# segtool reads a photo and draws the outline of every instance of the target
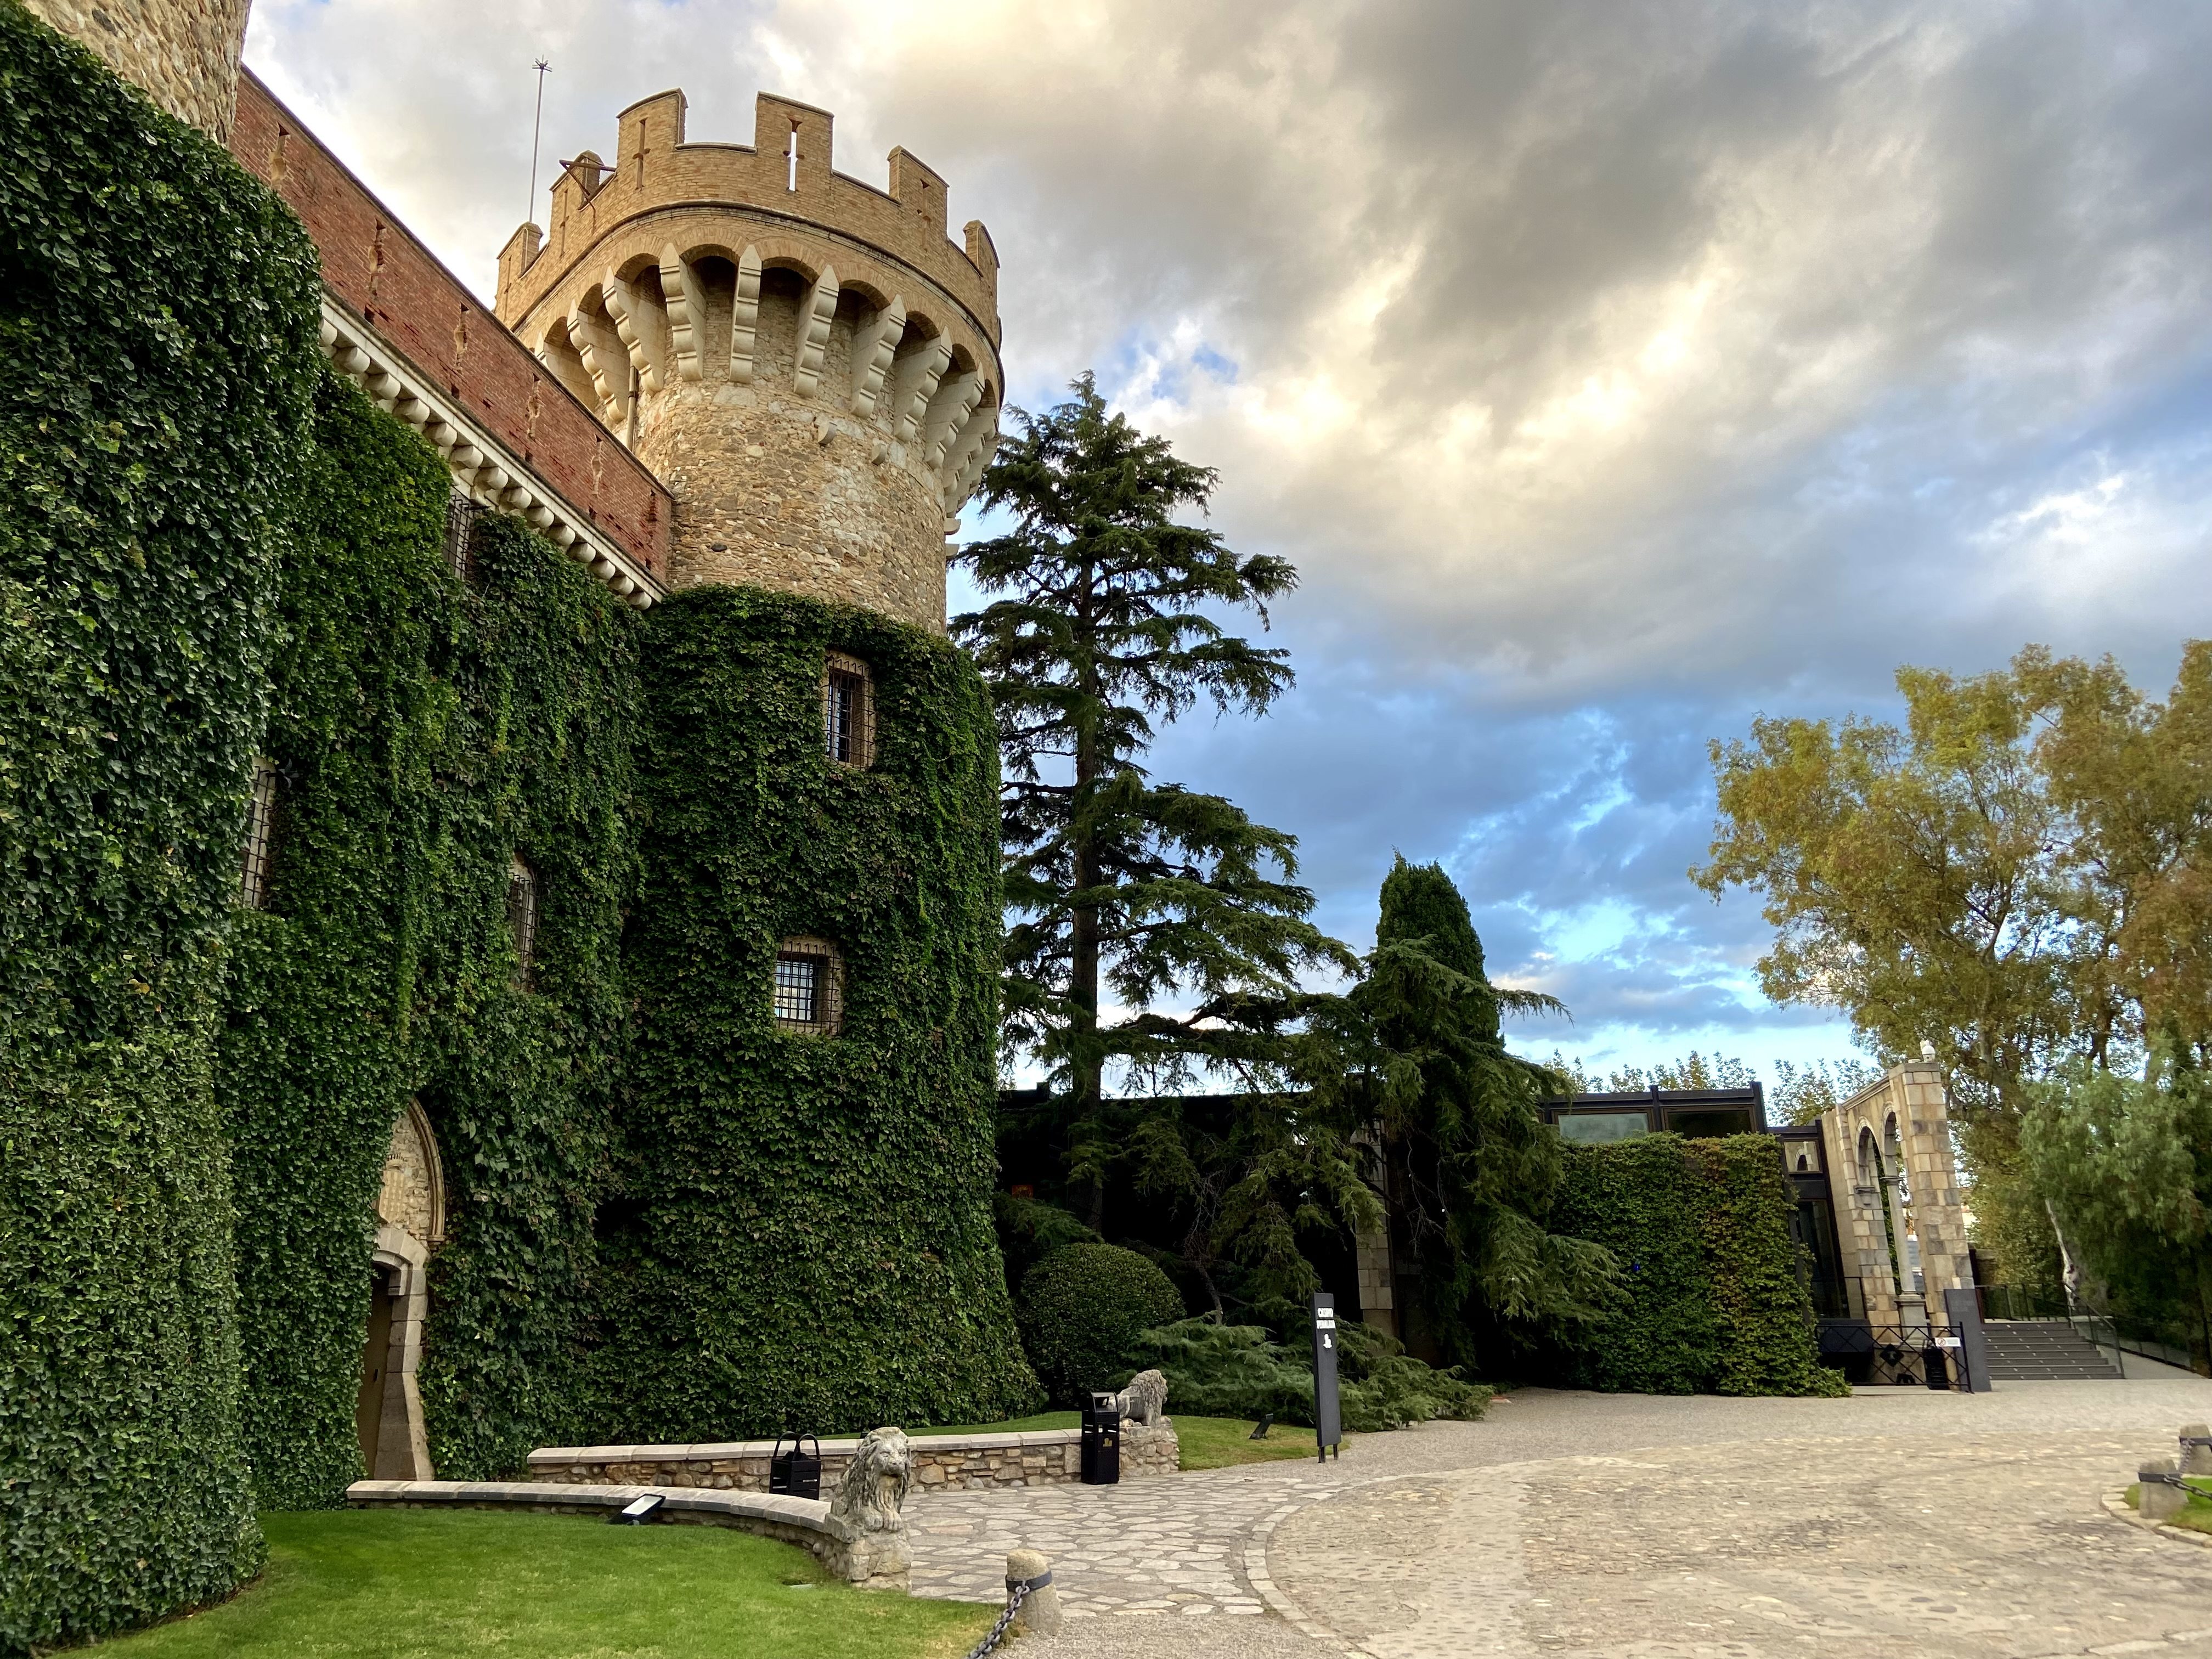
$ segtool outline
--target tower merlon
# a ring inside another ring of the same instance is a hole
[[[948,237],[947,185],[943,177],[901,147],[890,152],[887,190],[835,171],[832,113],[766,92],[757,97],[754,143],[691,143],[686,133],[687,98],[673,88],[630,105],[618,116],[616,160],[611,168],[588,151],[565,167],[552,186],[550,222],[533,246],[526,229],[510,240],[500,272],[498,313],[513,325],[532,311],[618,223],[647,214],[713,206],[808,224],[915,269],[964,310],[994,346],[1000,335],[996,297],[997,256],[980,221],[964,227],[964,245]]]

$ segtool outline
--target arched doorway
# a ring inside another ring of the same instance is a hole
[[[378,1225],[370,1267],[371,1292],[356,1417],[364,1465],[371,1480],[426,1480],[434,1478],[416,1377],[427,1304],[426,1268],[432,1249],[443,1242],[445,1221],[442,1171],[434,1136],[419,1103],[410,1100],[394,1125],[377,1201]]]

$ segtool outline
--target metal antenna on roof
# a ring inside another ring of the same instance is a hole
[[[542,126],[544,80],[550,69],[550,62],[541,58],[533,65],[538,76],[536,112],[533,124],[533,143],[529,202],[526,216],[526,222],[534,222],[536,183],[539,161],[539,141]]]

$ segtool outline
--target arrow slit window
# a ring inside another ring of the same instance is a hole
[[[834,763],[862,769],[872,766],[874,757],[874,713],[872,679],[866,663],[846,653],[831,652],[827,656],[823,684],[823,724],[826,753]]]
[[[255,757],[247,810],[238,902],[246,908],[265,908],[275,849],[278,797],[278,776],[274,763],[265,757]]]
[[[507,920],[517,957],[517,983],[526,988],[531,983],[535,940],[538,920],[538,891],[534,872],[518,857],[511,861],[507,893]]]

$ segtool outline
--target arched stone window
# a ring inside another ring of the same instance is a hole
[[[782,940],[776,955],[772,990],[774,1015],[778,1026],[784,1030],[819,1035],[836,1035],[842,1021],[842,966],[835,948],[825,940],[799,935]]]
[[[1882,1152],[1885,1169],[1893,1185],[1900,1203],[1911,1203],[1910,1188],[1897,1116],[1893,1113],[1887,1118],[1884,1127]]]
[[[255,757],[246,815],[239,902],[245,908],[257,909],[266,908],[276,845],[279,778],[274,763],[265,757]]]
[[[427,1262],[433,1249],[445,1240],[446,1218],[441,1164],[434,1135],[420,1103],[410,1099],[394,1124],[376,1202],[377,1228],[370,1266],[370,1301],[356,1416],[364,1468],[372,1480],[427,1480],[434,1478],[416,1377],[427,1304]]]
[[[537,880],[533,871],[517,856],[511,860],[506,900],[508,923],[517,957],[517,983],[526,988],[531,984],[538,914]]]
[[[824,739],[827,754],[833,763],[866,770],[873,764],[875,745],[875,718],[872,678],[867,665],[859,658],[835,651],[827,653],[823,690]]]
[[[1857,1187],[1863,1191],[1873,1191],[1879,1186],[1879,1170],[1874,1135],[1870,1127],[1862,1124],[1857,1143]]]

